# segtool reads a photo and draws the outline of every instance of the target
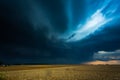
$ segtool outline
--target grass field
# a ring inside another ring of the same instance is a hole
[[[39,65],[28,65],[26,66],[22,65],[20,66],[12,66],[4,67],[0,67],[0,80],[120,80],[120,66],[116,65],[41,65],[43,66]]]

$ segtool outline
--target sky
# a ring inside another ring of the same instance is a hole
[[[117,64],[119,64],[120,56],[120,24],[119,22],[120,18],[120,4],[119,0],[0,0],[0,55],[0,62],[1,62],[5,64],[71,64],[90,63],[94,62],[99,61],[106,63],[117,62]]]

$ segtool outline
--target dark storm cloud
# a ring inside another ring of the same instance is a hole
[[[116,26],[109,26],[97,32],[97,34],[93,34],[85,39],[81,41],[73,43],[65,43],[63,40],[59,40],[55,38],[60,35],[58,34],[63,34],[68,28],[69,21],[70,17],[71,17],[73,21],[72,25],[78,25],[79,21],[86,18],[84,18],[85,14],[84,9],[84,0],[77,1],[77,0],[72,1],[72,8],[69,12],[67,7],[68,3],[70,0],[65,1],[63,0],[11,0],[13,1],[7,0],[0,0],[0,38],[1,36],[0,43],[0,60],[6,63],[13,63],[11,64],[17,63],[21,64],[27,63],[31,63],[52,64],[63,64],[68,63],[66,64],[74,63],[72,64],[78,63],[85,62],[83,61],[93,60],[94,51],[95,52],[103,50],[108,51],[115,50],[120,48],[120,36],[119,38],[120,31],[119,24],[116,24]],[[67,14],[72,12],[71,16]],[[80,2],[80,7],[79,5]]]
[[[81,62],[76,59],[76,55],[72,54],[68,49],[60,48],[62,49],[53,46],[49,46],[45,47],[45,46],[40,47],[40,46],[36,48],[30,47],[21,46],[13,45],[7,45],[3,47],[2,45],[1,51],[0,49],[2,55],[0,56],[3,62],[6,63],[13,63],[11,64],[18,63],[20,64],[25,63],[34,63],[49,64],[63,64],[68,63],[66,64],[73,63],[77,63]]]

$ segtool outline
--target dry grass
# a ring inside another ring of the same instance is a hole
[[[52,66],[50,67],[50,66],[47,68],[47,66],[45,66],[45,68],[43,68],[43,66],[42,67],[41,66],[27,66],[27,67],[30,67],[29,70],[25,68],[26,66],[21,66],[22,67],[23,67],[22,70],[20,70],[20,66],[16,66],[16,67],[15,66],[7,67],[6,70],[2,70],[2,69],[0,69],[1,70],[0,75],[2,74],[2,76],[6,76],[3,79],[0,79],[0,80],[120,80],[120,66],[114,65],[114,66],[104,65],[105,66],[97,65],[97,66],[92,66],[92,65],[73,65],[73,66],[67,66],[67,65],[66,66],[64,65],[64,66],[62,66],[62,67],[60,66],[60,67],[58,66],[55,67],[55,66],[52,67]],[[17,68],[13,70],[11,67]],[[31,67],[34,67],[33,69]],[[24,71],[23,68],[25,69]],[[10,70],[11,68],[12,70]],[[7,69],[8,69],[8,70]],[[18,70],[17,70],[18,69]]]

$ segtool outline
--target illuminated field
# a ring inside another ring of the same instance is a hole
[[[116,65],[95,65],[97,66],[91,65],[62,65],[55,66],[53,65],[42,65],[44,66],[36,65],[37,66],[32,65],[30,66],[12,66],[4,67],[0,67],[0,80],[120,80],[120,66]]]

